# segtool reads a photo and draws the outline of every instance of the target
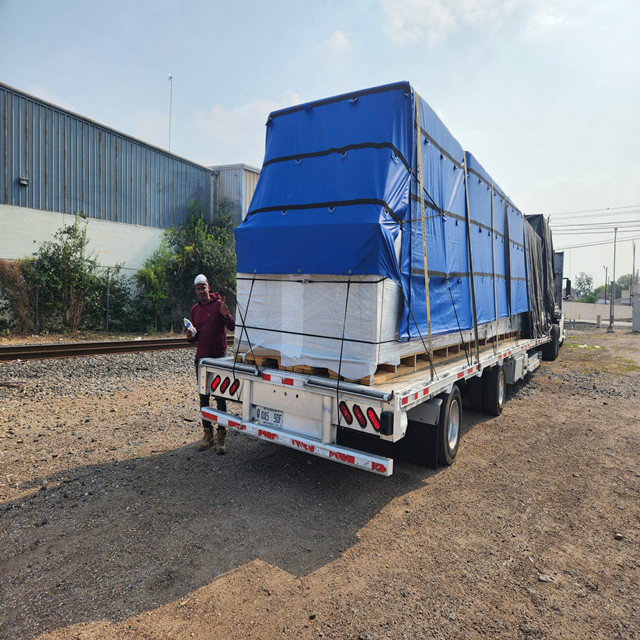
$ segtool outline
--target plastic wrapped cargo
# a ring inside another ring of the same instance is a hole
[[[541,267],[531,256],[543,256],[544,233],[532,232],[525,218],[473,156],[462,148],[430,107],[406,82],[359,91],[274,112],[268,118],[265,156],[262,171],[245,221],[236,230],[239,322],[235,332],[240,351],[263,349],[277,353],[282,365],[324,367],[352,380],[371,375],[380,364],[398,365],[404,355],[430,351],[436,346],[489,338],[515,329],[538,333],[548,331],[548,322],[537,301],[545,279],[534,285],[533,276]]]

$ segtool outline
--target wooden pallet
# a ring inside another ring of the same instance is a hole
[[[374,374],[358,379],[350,379],[340,376],[340,380],[370,386],[382,383],[397,377],[420,371],[429,370],[431,365],[429,355],[425,350],[414,354],[403,356],[398,365],[384,364],[379,364]],[[326,368],[316,367],[310,365],[298,365],[291,367],[285,367],[281,365],[281,355],[278,351],[261,348],[257,348],[250,352],[237,354],[236,360],[262,367],[273,368],[300,374],[328,377],[334,380],[338,380],[338,372]],[[433,350],[433,364],[436,369],[440,365],[467,356],[473,360],[475,356],[475,342],[458,343]],[[516,341],[519,337],[519,332],[511,332],[503,335],[480,339],[479,346],[483,349]]]

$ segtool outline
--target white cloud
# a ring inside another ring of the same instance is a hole
[[[351,49],[351,44],[345,33],[339,30],[333,32],[330,38],[320,43],[317,48],[318,54],[332,58],[340,58]]]
[[[544,40],[553,39],[561,35],[565,34],[568,29],[572,29],[579,23],[575,16],[584,16],[584,11],[572,11],[570,6],[565,3],[559,2],[552,3],[541,3],[535,6],[531,14],[527,20],[526,27],[527,33],[534,38],[540,40]]]
[[[384,23],[384,29],[394,43],[398,45],[413,44],[426,40],[433,44],[452,32],[468,25],[480,25],[500,19],[515,6],[517,0],[380,0],[380,6]]]
[[[260,168],[264,154],[265,126],[268,115],[271,111],[301,103],[299,96],[291,91],[285,91],[280,102],[256,101],[230,107],[217,105],[207,112],[201,112],[196,115],[192,124],[192,134],[184,148],[192,149],[189,158],[206,165],[244,163]]]

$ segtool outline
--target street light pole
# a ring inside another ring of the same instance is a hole
[[[171,131],[172,109],[172,82],[173,78],[171,73],[168,74],[168,78],[170,85],[170,99],[169,122],[169,140],[168,149],[170,152],[171,146]]]
[[[606,306],[607,300],[608,278],[608,267],[604,265],[603,266],[604,270],[605,268],[605,278],[604,299],[604,303]]]
[[[617,236],[617,226],[614,230],[614,252],[613,273],[612,288],[610,298],[610,322],[607,330],[608,334],[613,332],[614,316],[615,285],[615,278],[616,258]]]
[[[631,290],[630,292],[632,308],[635,301],[635,291],[636,271],[635,267],[636,261],[636,244],[633,240],[633,250],[632,257],[633,255],[632,264]]]

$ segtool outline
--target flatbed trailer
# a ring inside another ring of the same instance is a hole
[[[237,315],[234,357],[200,361],[199,392],[242,403],[240,416],[206,407],[201,412],[206,420],[272,442],[382,475],[393,474],[393,457],[409,451],[412,460],[430,466],[453,463],[459,445],[463,394],[471,408],[498,416],[505,401],[505,388],[539,367],[541,359],[555,360],[564,333],[561,309],[562,261],[554,258],[550,227],[542,215],[525,216],[474,157],[459,144],[431,108],[407,82],[400,82],[336,96],[272,112],[268,118],[264,163],[247,215],[235,232],[237,260]],[[367,446],[368,437],[386,446]]]
[[[361,433],[394,444],[409,436],[420,449],[413,455],[426,466],[449,465],[454,461],[459,445],[463,395],[468,395],[471,408],[499,416],[504,405],[506,384],[512,384],[538,368],[542,359],[554,359],[561,339],[559,325],[557,329],[543,338],[510,340],[498,345],[487,345],[479,350],[480,357],[461,356],[432,370],[414,371],[381,383],[369,386],[277,369],[239,363],[232,357],[201,360],[199,392],[241,403],[241,416],[209,407],[202,408],[203,419],[257,438],[384,476],[393,474],[393,458],[370,453],[365,450],[344,446],[339,443],[341,432]]]

